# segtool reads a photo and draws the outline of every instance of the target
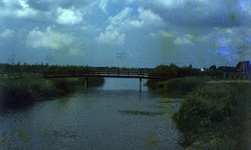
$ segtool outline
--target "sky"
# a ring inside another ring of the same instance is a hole
[[[211,65],[222,66],[234,66],[240,61],[251,60],[251,52],[250,48],[251,36],[251,0],[0,0],[0,63],[22,63],[35,64],[48,63],[51,65],[72,65],[122,67],[146,67],[153,68],[159,65],[167,65],[173,63],[179,66],[187,66],[191,64],[195,67],[210,67]]]

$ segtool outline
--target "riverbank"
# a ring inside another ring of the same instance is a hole
[[[147,86],[154,89],[161,88],[165,91],[172,92],[180,92],[184,94],[185,94],[192,91],[199,86],[203,85],[207,83],[205,79],[201,78],[175,78],[167,81],[153,80],[148,80],[146,84],[146,86]]]
[[[48,98],[62,96],[72,93],[75,91],[75,86],[78,85],[84,85],[85,80],[81,78],[58,79],[54,79],[48,80],[49,79],[44,79],[41,74],[26,74],[21,77],[15,77],[9,76],[1,77],[0,80],[0,84],[1,102],[6,104],[10,104],[25,103],[32,102],[35,100]],[[103,84],[104,80],[103,78],[90,78],[89,81],[90,84]]]
[[[247,116],[250,112],[250,110],[245,109],[248,103],[250,104],[250,86],[246,84],[212,84],[210,85],[202,86],[193,91],[187,95],[185,99],[182,103],[180,107],[178,112],[173,115],[173,119],[174,119],[179,129],[184,135],[181,145],[187,150],[204,149],[249,149],[248,144],[250,141],[250,137],[248,137],[250,134],[250,124],[248,124],[248,120]]]
[[[175,91],[179,91],[185,94],[185,98],[180,107],[178,112],[173,115],[173,119],[176,123],[179,129],[184,135],[183,139],[180,143],[186,150],[209,149],[241,149],[239,150],[251,149],[251,98],[251,90],[250,81],[242,80],[214,80],[206,78],[178,78],[165,81],[147,83],[153,88],[160,88],[166,92]]]

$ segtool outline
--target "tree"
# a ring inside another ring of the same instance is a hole
[[[212,70],[216,70],[216,65],[213,65],[208,69]]]

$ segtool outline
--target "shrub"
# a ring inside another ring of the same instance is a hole
[[[228,117],[230,117],[233,113],[233,109],[236,104],[236,99],[235,97],[236,93],[233,87],[229,85],[216,85],[212,86],[203,86],[199,88],[188,94],[184,101],[182,103],[178,112],[173,115],[174,120],[178,123],[179,128],[182,130],[189,130],[195,128],[209,125],[212,122],[218,122],[223,120]]]
[[[21,103],[30,102],[34,100],[34,95],[33,95],[31,90],[27,84],[23,83],[19,83],[9,82],[3,89],[4,97],[3,99],[5,103]]]
[[[54,82],[52,82],[48,80],[43,84],[35,84],[31,85],[31,88],[33,93],[36,98],[46,98],[50,97],[61,96],[65,94],[65,92],[63,90],[57,89],[53,83]]]
[[[166,83],[165,81],[164,88],[171,90],[176,90],[187,93],[188,92],[193,91],[195,88],[204,84],[204,80],[191,78],[175,78],[177,79],[172,79],[167,81]]]
[[[54,82],[53,83],[56,88],[65,92],[65,94],[66,94],[70,93],[74,91],[73,83],[70,82],[64,79],[60,80],[54,80]]]

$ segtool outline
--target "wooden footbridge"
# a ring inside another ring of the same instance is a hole
[[[144,71],[140,71],[122,70],[97,70],[95,71],[85,70],[83,71],[62,71],[58,72],[52,71],[45,71],[44,74],[44,78],[48,79],[53,78],[75,78],[84,77],[85,79],[85,87],[88,88],[88,78],[91,77],[113,78],[138,78],[140,81],[140,90],[141,92],[142,83],[142,79],[153,79],[168,80],[168,79],[161,77],[160,74],[154,73],[155,72]]]

